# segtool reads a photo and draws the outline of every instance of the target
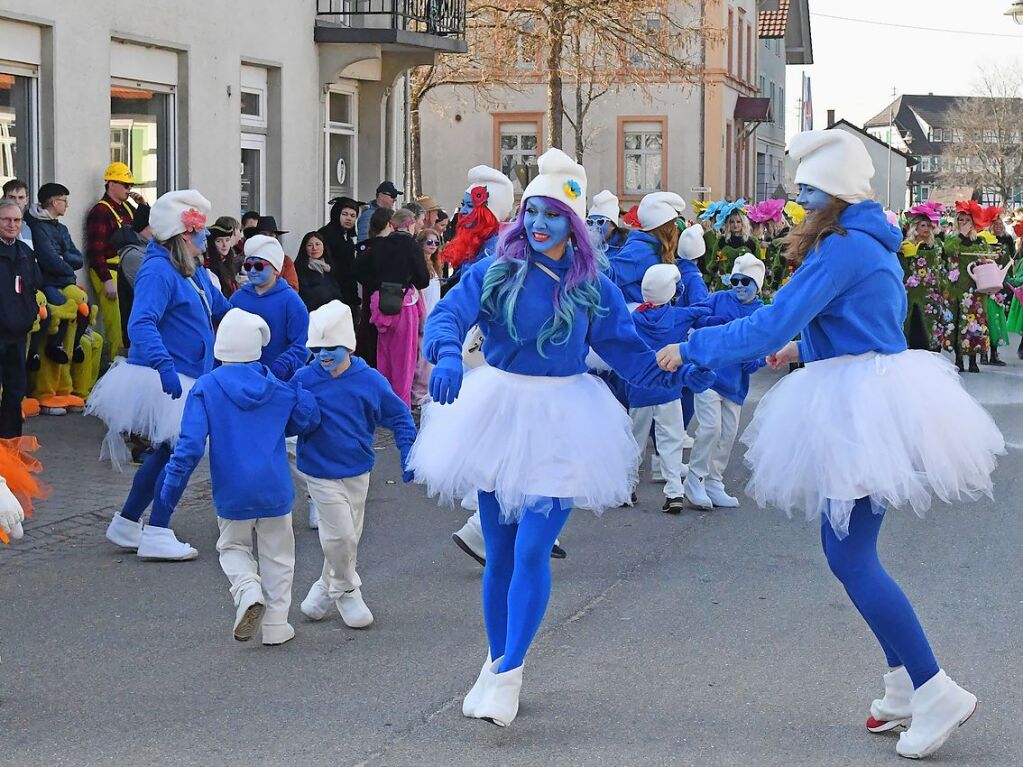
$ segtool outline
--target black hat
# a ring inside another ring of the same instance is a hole
[[[208,227],[210,237],[214,239],[220,237],[230,237],[233,233],[233,229],[227,226],[220,225],[219,227],[216,223]]]
[[[391,181],[384,181],[376,188],[376,194],[384,193],[394,198],[403,194],[403,190],[398,190]]]
[[[271,232],[276,235],[288,233],[287,230],[280,230],[274,216],[260,216],[255,227],[258,232]]]
[[[132,229],[137,233],[139,233],[149,225],[150,215],[150,205],[139,205],[134,213],[132,225]]]
[[[340,208],[350,208],[359,211],[359,209],[367,204],[365,203],[346,196],[338,196],[327,201],[329,205]]]

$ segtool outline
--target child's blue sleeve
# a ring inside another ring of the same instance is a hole
[[[392,431],[397,446],[400,452],[402,468],[406,466],[406,461],[417,435],[415,424],[409,409],[401,399],[397,397],[385,379],[381,379],[384,385],[380,389],[380,425]]]
[[[293,382],[292,387],[296,395],[296,403],[286,427],[286,436],[306,435],[313,431],[319,426],[321,418],[318,402],[313,394],[302,387],[301,383]]]
[[[200,385],[198,383],[188,394],[183,414],[180,435],[165,470],[166,474],[165,483],[182,487],[186,485],[191,474],[204,455],[209,432],[209,422]]]

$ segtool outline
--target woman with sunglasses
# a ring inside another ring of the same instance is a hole
[[[933,496],[950,503],[992,494],[992,473],[1005,442],[989,414],[965,390],[953,366],[937,354],[908,349],[903,331],[907,302],[898,252],[902,242],[901,230],[889,223],[881,206],[870,199],[873,164],[863,144],[849,133],[827,130],[801,133],[792,140],[788,153],[798,164],[795,177],[808,218],[790,234],[790,256],[802,263],[768,306],[726,325],[695,330],[686,342],[665,347],[657,354],[663,369],[673,370],[684,362],[716,368],[764,356],[774,369],[802,360],[807,367],[785,377],[763,398],[744,438],[751,475],[746,491],[759,502],[821,519],[821,541],[828,564],[880,644],[887,661],[884,697],[871,703],[867,729],[880,733],[908,725],[895,747],[902,757],[921,758],[937,750],[974,712],[977,698],[953,682],[939,666],[910,601],[880,563],[876,544],[887,509],[906,505],[922,516]]]
[[[214,328],[231,306],[212,284],[201,262],[208,234],[206,223],[212,205],[196,190],[181,190],[162,195],[151,208],[149,220],[153,235],[135,281],[133,306],[128,327],[132,341],[127,361],[115,363],[99,381],[88,400],[86,412],[103,420],[109,429],[101,452],[119,466],[130,460],[124,437],[140,437],[152,445],[135,475],[129,496],[106,530],[106,539],[123,548],[136,550],[140,559],[185,560],[197,558],[197,550],[178,539],[168,525],[173,508],[160,501],[159,492],[165,477],[164,470],[179,434],[186,395],[198,377],[213,369]],[[144,528],[140,519],[151,502],[154,508]]]
[[[587,227],[593,235],[596,248],[609,260],[617,255],[625,244],[628,234],[628,230],[621,228],[619,224],[621,214],[619,198],[608,190],[603,190],[594,196],[586,220]]]
[[[257,235],[246,240],[244,248],[245,258],[242,268],[249,281],[230,298],[231,305],[262,317],[269,327],[271,334],[270,341],[263,348],[260,363],[267,366],[279,380],[287,381],[306,363],[308,356],[306,345],[309,317],[308,311],[297,293],[281,276],[281,271],[287,258],[277,237]]]
[[[654,386],[679,386],[682,375],[660,376],[654,354],[638,336],[620,293],[600,271],[585,222],[585,170],[557,148],[538,159],[539,173],[526,188],[518,217],[503,233],[496,252],[468,269],[457,286],[436,306],[427,325],[423,351],[435,366],[429,385],[435,404],[424,412],[423,428],[406,465],[431,493],[449,504],[477,490],[486,552],[482,598],[490,655],[463,703],[463,714],[506,727],[516,718],[524,659],[546,611],[551,589],[550,557],[553,544],[575,505],[599,512],[629,500],[640,458],[629,418],[604,384],[588,374],[585,359],[590,345],[629,382]],[[477,322],[486,339],[483,348],[487,363],[463,374],[462,347],[466,335]]]

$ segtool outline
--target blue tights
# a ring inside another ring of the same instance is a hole
[[[152,449],[146,456],[142,464],[136,472],[131,489],[120,513],[125,518],[135,522],[139,521],[148,506],[152,503],[153,508],[148,524],[159,527],[168,527],[173,509],[162,503],[159,498],[159,490],[164,481],[165,467],[171,458],[171,446],[164,442]]]
[[[938,673],[939,667],[923,630],[911,604],[901,589],[884,568],[879,559],[876,546],[884,514],[875,514],[868,499],[857,500],[851,516],[848,536],[839,541],[826,517],[822,519],[821,537],[823,549],[832,573],[839,579],[851,600],[878,640],[885,654],[889,667],[905,666],[916,689]]]
[[[479,492],[479,509],[486,550],[486,563],[483,574],[482,595],[484,618],[492,659],[504,657],[498,672],[513,670],[521,665],[546,611],[551,589],[550,552],[571,511],[571,507],[564,507],[555,499],[549,515],[527,510],[519,524],[504,524],[500,522],[500,507],[494,493]]]

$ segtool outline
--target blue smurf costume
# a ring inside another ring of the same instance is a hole
[[[539,175],[525,188],[520,214],[503,234],[496,253],[473,266],[431,313],[424,334],[424,354],[435,366],[429,386],[434,402],[424,410],[422,429],[406,464],[431,493],[450,503],[477,489],[486,551],[482,597],[490,654],[463,705],[463,714],[506,726],[516,717],[524,657],[542,621],[551,590],[549,553],[572,508],[581,507],[597,512],[626,503],[638,475],[639,452],[628,416],[603,383],[587,373],[585,358],[591,345],[614,370],[632,383],[651,386],[680,386],[684,372],[662,375],[654,354],[637,335],[619,289],[600,273],[585,224],[586,171],[558,149],[551,149],[538,160]],[[487,363],[463,375],[462,342],[470,328],[478,323],[484,337],[483,352]]]
[[[975,711],[976,697],[953,682],[938,664],[910,602],[879,561],[876,542],[887,509],[908,506],[922,516],[934,496],[947,503],[991,495],[996,456],[1005,451],[1003,438],[989,414],[965,392],[953,366],[935,353],[908,349],[902,329],[908,307],[898,252],[902,233],[888,222],[881,206],[869,199],[873,165],[861,141],[848,133],[829,130],[801,133],[790,142],[789,154],[799,163],[795,179],[800,188],[799,202],[812,212],[793,233],[790,254],[804,260],[770,305],[726,325],[696,330],[686,342],[660,350],[659,361],[669,371],[684,361],[714,369],[766,355],[773,368],[802,360],[807,367],[783,378],[763,399],[743,438],[752,475],[746,491],[761,504],[821,517],[821,541],[830,567],[879,641],[888,662],[884,697],[871,703],[867,728],[876,733],[908,725],[895,747],[900,755],[917,759],[933,753]]]

